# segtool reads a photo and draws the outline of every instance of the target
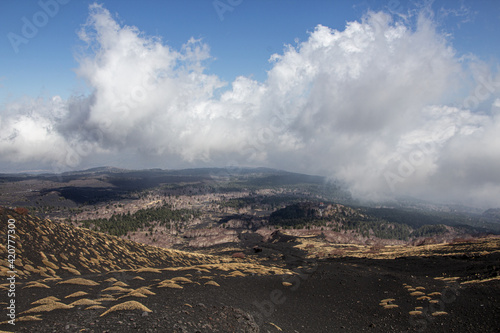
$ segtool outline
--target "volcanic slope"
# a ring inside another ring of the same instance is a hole
[[[143,318],[150,313],[181,312],[167,319],[157,317],[147,325],[153,330],[162,328],[174,330],[177,325],[180,332],[183,328],[178,319],[195,306],[183,301],[182,288],[200,288],[195,293],[205,293],[209,298],[226,279],[240,278],[251,275],[256,277],[290,275],[295,273],[281,267],[260,265],[255,260],[199,254],[148,246],[105,234],[20,214],[13,210],[0,208],[0,219],[3,227],[0,231],[0,255],[1,260],[0,275],[4,280],[11,275],[6,244],[8,224],[15,225],[14,244],[16,258],[14,262],[16,274],[15,297],[5,298],[10,288],[10,283],[0,284],[2,295],[1,303],[3,308],[10,304],[10,299],[14,299],[16,305],[15,332],[76,331],[91,329],[101,332],[103,328],[114,329],[139,329],[138,323],[134,321],[134,313]],[[252,316],[235,307],[215,306],[209,308],[199,303],[198,316],[206,316],[214,319],[204,323],[186,321],[188,325],[207,331],[230,331],[236,329],[251,332],[257,325]],[[0,322],[0,329],[11,331],[15,327],[6,321]],[[123,327],[122,313],[133,314]]]
[[[297,237],[281,236],[261,245],[262,252],[241,258],[218,255],[208,255],[156,248],[80,228],[19,214],[15,211],[0,208],[0,274],[6,283],[0,284],[0,304],[4,311],[0,315],[0,331],[11,332],[284,332],[296,333],[353,332],[498,332],[500,316],[500,240],[496,238],[447,245],[445,250],[441,247],[427,247],[426,253],[400,252],[397,258],[386,247],[376,260],[366,255],[321,259],[308,257],[307,253],[297,249]],[[15,296],[7,296],[11,289],[7,243],[9,225],[15,225],[15,266],[17,273],[14,285]],[[8,322],[11,300],[15,301],[15,326]],[[279,249],[282,261],[271,255]],[[306,250],[316,249],[319,243],[313,247],[305,245]],[[297,259],[285,261],[291,256]],[[302,259],[295,256],[302,253]]]

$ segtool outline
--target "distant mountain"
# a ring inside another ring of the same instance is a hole
[[[497,209],[489,209],[487,210],[482,214],[484,217],[496,219],[500,224],[500,208],[495,208]]]

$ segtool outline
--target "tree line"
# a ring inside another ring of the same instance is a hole
[[[191,209],[174,209],[169,205],[165,205],[161,207],[141,209],[133,214],[128,213],[124,214],[114,214],[109,218],[102,218],[82,221],[83,227],[117,236],[121,236],[125,235],[129,232],[133,232],[151,226],[152,223],[157,223],[161,226],[170,227],[170,223],[179,221],[186,222],[193,218],[201,216],[199,211]]]

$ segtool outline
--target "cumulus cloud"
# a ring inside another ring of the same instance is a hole
[[[174,50],[157,37],[146,36],[135,27],[121,26],[101,5],[91,5],[88,21],[82,26],[79,36],[85,46],[78,56],[79,66],[76,72],[92,90],[91,95],[63,100],[57,97],[49,101],[40,100],[7,106],[0,119],[2,160],[43,162],[61,169],[78,167],[83,159],[99,156],[132,156],[124,167],[135,165],[133,159],[165,160],[163,167],[178,165],[263,165],[301,172],[320,174],[344,181],[356,197],[374,200],[386,199],[401,195],[472,203],[485,206],[500,206],[500,157],[496,152],[500,151],[500,77],[478,61],[458,57],[445,36],[437,31],[431,19],[423,13],[417,17],[414,27],[384,12],[369,12],[359,21],[349,22],[341,32],[319,24],[309,35],[308,39],[269,57],[272,66],[264,83],[242,76],[229,84],[206,72],[204,66],[211,59],[209,46],[199,40],[191,39],[179,50]]]

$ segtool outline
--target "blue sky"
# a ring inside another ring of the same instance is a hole
[[[40,171],[59,172],[107,165],[126,168],[158,168],[262,166],[330,177],[345,182],[355,197],[370,200],[387,200],[401,195],[488,207],[500,206],[500,2],[491,0],[474,1],[426,0],[415,1],[385,0],[345,1],[252,0],[104,1],[51,0],[29,1],[0,0],[0,172]]]
[[[359,20],[367,10],[385,10],[405,13],[418,7],[413,3],[405,1],[330,1],[326,0],[308,1],[293,0],[283,1],[254,0],[232,1],[191,0],[182,1],[103,1],[104,6],[123,24],[138,27],[144,34],[162,37],[164,42],[174,48],[178,48],[191,37],[200,38],[209,45],[214,59],[207,64],[207,71],[216,74],[229,83],[238,75],[251,76],[260,81],[266,80],[266,71],[270,68],[268,60],[272,53],[281,53],[285,44],[295,44],[296,39],[304,41],[318,23],[341,31],[347,21]],[[65,97],[85,90],[85,85],[79,81],[72,69],[79,66],[74,57],[80,43],[77,32],[88,17],[88,6],[95,1],[62,0],[56,15],[50,17],[46,25],[40,27],[35,37],[28,39],[28,44],[19,44],[19,52],[16,53],[7,35],[11,32],[22,36],[23,16],[33,22],[33,16],[42,9],[37,1],[1,0],[0,5],[0,57],[1,97],[4,101],[12,101],[24,96],[43,97],[58,95]],[[437,22],[442,30],[449,32],[453,47],[461,54],[473,53],[486,61],[497,62],[500,55],[500,2],[493,0],[469,1],[448,1],[434,1],[432,7],[436,12]],[[446,16],[441,13],[442,7],[451,13]],[[221,15],[216,11],[214,3],[218,4]],[[221,3],[228,6],[226,11]],[[52,4],[50,0],[42,3]]]

